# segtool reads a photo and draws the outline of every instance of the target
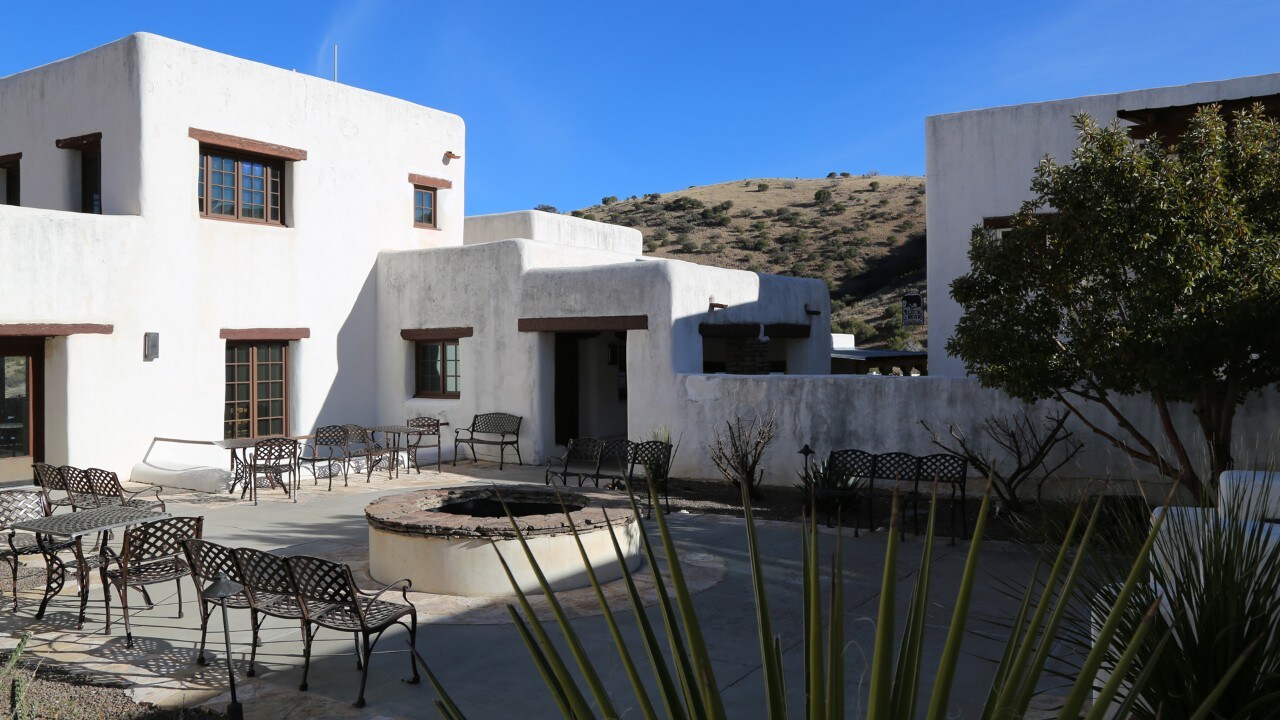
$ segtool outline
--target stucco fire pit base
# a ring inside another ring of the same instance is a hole
[[[365,508],[369,527],[369,572],[374,579],[386,583],[409,577],[415,591],[466,596],[507,596],[515,594],[496,554],[500,551],[523,591],[537,594],[541,588],[497,499],[499,492],[512,510],[533,553],[553,589],[566,590],[589,585],[582,558],[553,488],[511,487],[498,489],[469,486],[418,491],[384,497]],[[606,510],[629,570],[641,565],[639,527],[625,501],[598,493],[585,493],[559,488],[595,574],[601,583],[621,578],[621,568],[606,525]]]

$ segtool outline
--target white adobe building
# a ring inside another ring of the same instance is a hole
[[[540,461],[560,439],[577,435],[644,437],[662,425],[677,425],[690,396],[679,375],[717,371],[822,375],[830,370],[829,299],[823,283],[643,258],[639,231],[532,211],[464,219],[466,137],[462,118],[397,99],[140,33],[74,57],[0,79],[0,345],[6,379],[0,405],[0,480],[29,476],[32,460],[109,468],[128,476],[132,468],[226,467],[225,452],[208,446],[155,443],[156,438],[214,440],[232,436],[310,433],[318,424],[395,422],[430,413],[464,426],[476,412],[503,411],[525,416],[521,437],[525,463]]]
[[[946,353],[945,346],[960,316],[960,308],[950,296],[951,281],[970,270],[967,256],[972,227],[985,224],[994,228],[1018,210],[1022,202],[1031,199],[1030,185],[1036,164],[1046,155],[1067,163],[1079,140],[1071,118],[1085,112],[1102,125],[1119,119],[1135,137],[1144,138],[1156,133],[1166,137],[1179,135],[1197,106],[1219,102],[1227,112],[1261,102],[1274,114],[1280,115],[1280,73],[1244,78],[994,108],[932,116],[926,119],[927,191],[929,334],[929,374],[939,377],[964,377],[964,363]]]

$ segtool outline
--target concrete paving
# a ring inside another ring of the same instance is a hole
[[[0,613],[1,646],[12,646],[21,633],[33,633],[27,653],[128,683],[136,699],[168,705],[224,705],[228,699],[221,619],[211,619],[206,667],[195,665],[200,626],[190,583],[184,583],[183,619],[171,584],[153,587],[154,608],[134,607],[135,648],[126,649],[122,624],[114,624],[110,636],[103,632],[102,590],[94,577],[86,627],[76,631],[74,581],[53,603],[43,621],[33,619],[39,594],[24,592],[18,613]],[[429,684],[409,685],[399,680],[411,674],[406,632],[396,628],[382,638],[372,661],[365,710],[352,708],[359,684],[351,636],[321,629],[314,645],[309,691],[298,692],[302,669],[300,633],[296,624],[268,618],[263,627],[257,677],[245,678],[250,638],[248,612],[232,610],[231,641],[239,694],[249,718],[432,718],[435,693]],[[350,487],[314,487],[306,473],[299,503],[288,502],[278,491],[263,492],[258,507],[228,495],[166,494],[172,515],[204,515],[206,540],[291,554],[317,555],[351,563],[359,576],[367,564],[367,529],[362,509],[375,498],[408,489],[469,483],[542,482],[541,469],[479,464],[440,474],[431,469],[394,478],[375,473],[371,483],[353,475]],[[462,710],[471,718],[558,717],[557,707],[505,611],[505,598],[456,598],[415,593],[410,596],[419,610],[418,648]],[[670,524],[692,588],[701,626],[730,717],[764,717],[763,679],[743,520],[723,516],[675,514]],[[847,702],[851,712],[865,702],[885,548],[884,532],[854,538],[847,530],[843,538],[844,558]],[[789,704],[797,716],[804,710],[799,524],[758,522],[773,629],[783,643]],[[640,716],[637,703],[593,593],[588,588],[561,594],[577,633],[624,718]],[[999,628],[982,621],[1011,617],[1017,602],[1000,589],[1001,581],[1026,582],[1034,560],[1026,549],[1008,543],[985,542],[970,630],[1000,634]],[[928,618],[924,698],[949,624],[968,543],[949,548],[944,538],[935,545]],[[1001,643],[969,633],[949,716],[972,717],[985,694]],[[915,578],[922,542],[909,536],[900,553],[896,602],[901,623]],[[635,642],[640,635],[620,581],[608,587],[608,599],[624,635]],[[659,622],[649,567],[640,578],[650,617]],[[647,679],[651,675],[639,645],[632,643],[634,659]],[[834,547],[836,533],[823,529],[824,550]],[[365,574],[361,583],[378,588]],[[536,599],[542,615],[546,600]]]

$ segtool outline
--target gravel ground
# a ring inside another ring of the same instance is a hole
[[[23,658],[12,668],[0,670],[0,716],[7,718],[32,718],[66,720],[210,720],[227,717],[222,713],[200,708],[160,708],[150,704],[140,704],[133,701],[126,687],[109,683],[76,673],[68,669]],[[8,664],[10,653],[0,654],[0,663]],[[18,710],[14,709],[14,698],[18,698]]]

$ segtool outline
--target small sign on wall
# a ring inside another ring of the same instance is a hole
[[[922,325],[925,321],[922,295],[919,293],[905,293],[902,299],[902,320],[904,326],[913,325]]]
[[[150,362],[158,359],[159,353],[159,332],[146,332],[144,335],[144,362]]]

